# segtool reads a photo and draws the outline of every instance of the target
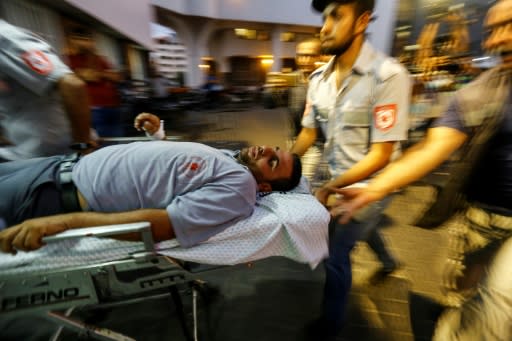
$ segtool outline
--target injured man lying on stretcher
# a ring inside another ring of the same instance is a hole
[[[328,254],[327,246],[329,214],[310,192],[307,180],[303,177],[298,187],[286,192],[274,192],[268,195],[258,196],[253,212],[250,216],[233,223],[221,232],[193,247],[181,247],[175,239],[161,242],[148,249],[146,243],[103,238],[99,236],[129,229],[136,231],[149,227],[149,223],[138,223],[70,230],[44,239],[47,244],[40,249],[28,252],[21,251],[16,254],[0,253],[0,338],[4,340],[41,340],[36,335],[60,330],[56,326],[65,326],[65,330],[104,340],[132,340],[127,337],[120,337],[111,331],[92,326],[103,321],[97,319],[83,323],[84,316],[98,316],[97,312],[108,311],[112,308],[128,309],[138,302],[171,302],[163,299],[162,294],[171,295],[172,301],[169,311],[175,311],[178,318],[171,321],[173,326],[170,332],[177,338],[208,323],[208,316],[193,314],[203,302],[195,292],[203,293],[204,281],[216,276],[225,277],[231,269],[224,267],[196,267],[195,264],[230,265],[241,264],[250,275],[252,268],[242,264],[277,256],[287,258],[299,263],[305,263],[314,269]],[[131,337],[139,335],[134,330],[113,326],[115,330]],[[47,327],[37,328],[36,322]],[[27,322],[35,328],[25,328]],[[180,322],[182,331],[178,329],[176,322]],[[198,340],[189,336],[186,340]],[[170,318],[164,314],[163,320]]]
[[[113,333],[78,323],[59,311],[80,307],[91,309],[129,302],[159,290],[170,290],[174,301],[181,299],[175,288],[180,285],[195,286],[200,275],[184,265],[186,261],[203,264],[232,265],[250,262],[274,256],[281,256],[315,267],[328,255],[327,245],[329,213],[312,195],[306,179],[301,176],[290,185],[282,185],[290,182],[273,179],[292,178],[297,165],[282,172],[279,167],[293,162],[279,150],[262,147],[251,147],[240,152],[250,165],[241,165],[229,152],[212,150],[208,147],[189,143],[145,142],[121,146],[107,147],[81,158],[70,174],[80,198],[82,211],[26,220],[1,232],[2,250],[17,254],[0,253],[0,320],[44,314],[59,324],[91,333],[104,340],[130,338],[107,338]],[[49,209],[66,210],[62,205],[67,199],[61,196],[62,186],[70,183],[57,173],[64,168],[58,158],[23,161],[24,167],[14,167],[17,163],[0,164],[1,193],[12,193],[16,190],[30,190],[31,206],[14,196],[9,204],[2,201],[2,215],[15,224],[27,214],[37,216]],[[96,237],[121,232],[124,238],[129,230],[130,236],[141,228],[147,232],[144,243]],[[148,222],[113,226],[109,224],[130,223],[140,219]],[[184,152],[172,156],[172,148],[184,148]],[[27,177],[32,172],[38,175],[39,183]],[[147,234],[157,240],[158,244],[147,243]],[[257,187],[263,190],[280,189],[273,192],[257,192]],[[105,226],[82,229],[77,227],[101,225]],[[136,169],[126,167],[137,163]],[[15,172],[9,176],[8,167]],[[55,202],[60,203],[57,208],[52,208]],[[268,185],[261,179],[270,179]],[[253,179],[245,173],[254,174]],[[171,204],[162,204],[167,199]],[[188,329],[183,322],[184,332]],[[194,329],[197,324],[194,316]]]
[[[82,157],[59,156],[11,162],[0,164],[0,190],[2,197],[0,204],[0,217],[4,219],[8,228],[0,232],[0,249],[4,252],[15,252],[19,250],[33,250],[41,247],[43,237],[74,228],[141,221],[150,221],[155,242],[176,238],[182,247],[193,246],[223,231],[228,225],[250,216],[253,211],[258,192],[285,191],[292,189],[299,183],[301,176],[300,158],[277,147],[255,146],[244,148],[236,153],[225,150],[220,150],[197,143],[153,141],[109,146]]]

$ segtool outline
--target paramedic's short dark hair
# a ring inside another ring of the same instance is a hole
[[[327,6],[331,3],[335,2],[341,4],[354,4],[356,11],[356,16],[360,16],[362,14],[367,11],[373,12],[375,4],[375,0],[312,0],[311,6],[317,11],[323,12]]]
[[[286,179],[281,179],[269,182],[272,188],[272,191],[286,191],[290,190],[294,188],[299,184],[302,174],[302,169],[300,157],[296,154],[292,154],[293,160],[293,165],[292,174],[290,178]]]

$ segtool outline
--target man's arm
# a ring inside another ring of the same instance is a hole
[[[388,194],[423,177],[449,158],[452,153],[461,147],[466,140],[468,136],[464,133],[456,129],[445,127],[436,127],[428,130],[425,139],[407,150],[401,158],[393,162],[371,181],[368,187],[360,189],[341,189],[336,191],[345,197],[334,205],[331,213],[336,216],[342,214],[340,223],[347,223],[356,211],[372,202],[380,200]]]
[[[28,251],[37,249],[43,246],[42,239],[45,236],[53,235],[66,230],[87,227],[135,222],[142,221],[147,221],[151,223],[152,232],[154,240],[158,242],[164,240],[171,239],[175,237],[173,226],[165,209],[142,209],[133,211],[114,213],[84,212],[80,212],[57,215],[26,220],[22,223],[8,228],[0,232],[0,250],[4,252],[16,252],[16,250],[21,250]],[[140,236],[135,233],[117,236],[117,238],[125,240],[140,240]]]
[[[72,138],[74,142],[90,142],[90,132],[91,116],[87,92],[85,83],[75,75],[69,72],[59,79],[58,83],[58,87],[63,103],[64,108],[68,117],[72,131]]]
[[[294,153],[302,157],[306,152],[314,143],[317,137],[317,128],[309,128],[303,127],[297,137],[296,141],[291,149],[291,153]]]
[[[315,194],[318,200],[324,204],[326,203],[328,195],[332,193],[332,188],[338,188],[348,186],[363,180],[385,167],[388,163],[393,152],[393,147],[395,142],[383,142],[372,144],[369,152],[364,158],[348,170],[334,179],[328,182],[318,189]]]
[[[302,128],[295,142],[290,151],[292,153],[294,153],[302,157],[306,152],[314,143],[317,137],[317,128],[313,126],[315,125],[314,115],[312,103],[310,99],[311,93],[309,88],[307,93],[308,99],[307,99],[303,115],[303,122],[305,121],[307,126]]]

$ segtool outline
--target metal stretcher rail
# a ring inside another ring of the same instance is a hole
[[[90,337],[101,340],[133,340],[128,337],[110,330],[89,325],[69,316],[74,308],[83,307],[90,309],[111,307],[124,305],[150,298],[159,298],[170,294],[176,307],[184,335],[187,340],[197,340],[197,291],[204,283],[174,260],[156,253],[152,237],[150,223],[145,222],[69,230],[59,234],[43,238],[44,243],[49,243],[73,238],[114,236],[120,234],[137,232],[141,234],[145,249],[135,253],[125,259],[93,265],[61,269],[42,275],[28,276],[14,276],[0,279],[0,316],[18,316],[37,313],[42,314],[61,326],[52,338],[56,340],[63,327],[77,331]],[[185,285],[192,289],[193,325],[193,338],[188,329],[182,300],[177,285]],[[58,312],[67,309],[67,313]]]

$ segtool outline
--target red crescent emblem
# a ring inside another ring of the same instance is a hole
[[[53,67],[52,63],[48,58],[46,54],[41,51],[37,50],[33,50],[23,53],[21,57],[24,61],[31,69],[39,74],[43,75],[47,75],[52,71]]]
[[[199,157],[191,157],[190,161],[186,162],[186,163],[179,166],[179,172],[189,178],[191,178],[199,174],[205,169],[206,165],[206,161],[202,159]]]
[[[397,116],[397,104],[389,104],[375,107],[374,112],[374,117],[375,127],[381,131],[385,132],[393,128],[396,122]]]

